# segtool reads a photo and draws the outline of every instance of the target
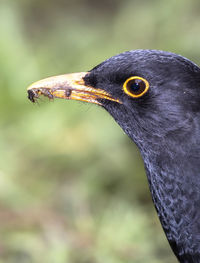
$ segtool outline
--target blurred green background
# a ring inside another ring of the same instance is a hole
[[[182,54],[200,64],[200,0],[170,0],[166,1],[154,0],[139,1],[103,0],[99,1],[87,0],[42,0],[0,0],[0,184],[0,262],[11,263],[42,263],[143,263],[176,262],[163,233],[152,203],[141,158],[136,147],[128,138],[106,112],[94,105],[58,100],[51,102],[42,98],[39,103],[33,104],[27,100],[26,88],[32,82],[44,77],[71,72],[87,71],[110,56],[128,50],[141,48],[162,49]]]

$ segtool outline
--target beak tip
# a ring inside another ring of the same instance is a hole
[[[27,91],[28,95],[28,99],[32,102],[33,102],[34,104],[36,95],[35,92],[33,90],[28,88]]]

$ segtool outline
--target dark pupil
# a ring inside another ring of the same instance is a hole
[[[128,87],[129,91],[135,94],[139,94],[143,92],[145,88],[145,84],[142,80],[136,79],[135,80],[131,80],[128,84]]]
[[[130,90],[134,92],[135,92],[139,91],[140,87],[141,86],[137,83],[132,83],[130,86]]]

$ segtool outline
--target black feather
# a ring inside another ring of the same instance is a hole
[[[105,61],[91,70],[85,78],[85,82],[97,88],[103,89],[108,92],[115,98],[121,99],[122,104],[106,100],[100,100],[103,106],[114,118],[131,139],[137,144],[141,152],[145,165],[150,188],[155,206],[162,225],[171,246],[173,250],[180,262],[196,263],[200,261],[200,68],[189,60],[181,56],[167,52],[151,50],[137,50],[120,54]],[[125,80],[132,76],[139,76],[144,78],[150,83],[150,88],[146,94],[140,98],[135,99],[124,93],[122,87]]]

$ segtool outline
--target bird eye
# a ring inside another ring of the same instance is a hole
[[[135,98],[141,97],[143,95],[147,92],[149,88],[149,84],[148,81],[142,78],[137,76],[134,76],[129,78],[124,82],[123,87],[124,92],[130,96],[134,97]]]

